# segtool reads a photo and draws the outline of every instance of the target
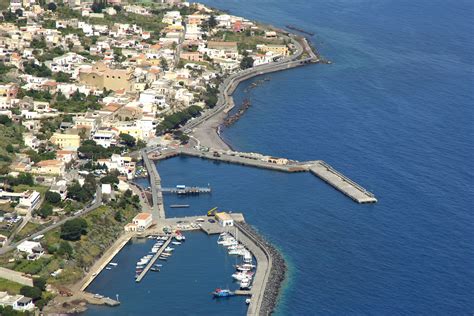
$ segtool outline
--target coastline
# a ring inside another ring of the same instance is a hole
[[[289,33],[279,29],[271,28],[280,32],[284,32],[288,38],[296,48],[296,53],[274,63],[261,65],[235,73],[227,77],[219,87],[219,92],[217,105],[213,108],[194,120],[186,123],[180,130],[190,132],[190,136],[198,141],[198,145],[210,148],[222,150],[233,150],[231,145],[224,140],[220,132],[220,128],[228,114],[235,106],[233,98],[233,94],[240,83],[249,79],[271,73],[285,70],[316,63],[324,62],[319,54],[309,43],[305,37]],[[303,58],[305,53],[309,57]]]

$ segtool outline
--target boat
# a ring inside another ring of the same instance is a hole
[[[251,280],[250,278],[245,278],[240,281],[240,289],[248,289],[250,288]]]
[[[181,245],[181,242],[172,242],[173,245]]]
[[[109,265],[114,266],[114,267],[118,265],[118,263],[110,262]]]
[[[251,299],[249,298],[248,297],[245,301],[246,304],[250,304],[251,303]]]
[[[217,288],[213,293],[212,291],[213,296],[217,298],[222,297],[228,297],[233,296],[236,294],[228,289],[223,289]]]
[[[160,269],[157,267],[153,267],[149,269],[152,271],[155,272],[160,272]]]
[[[110,267],[106,267],[106,270],[111,270],[111,268]]]
[[[161,256],[157,259],[164,261],[168,260],[167,259],[166,257],[161,257]]]
[[[174,251],[174,248],[170,247],[167,247],[167,249],[166,247],[164,251],[166,252],[170,252]]]
[[[239,271],[249,271],[253,270],[256,266],[252,264],[250,264],[246,263],[248,264],[235,265],[235,268]]]
[[[161,267],[164,265],[160,264],[154,264],[155,267]]]
[[[240,281],[247,278],[250,279],[252,278],[254,273],[252,272],[237,272],[233,274],[232,273],[232,277],[237,280]]]
[[[168,257],[169,257],[173,254],[169,253],[163,253],[159,256]]]
[[[243,259],[244,263],[248,263],[251,264],[252,262],[252,256],[250,252],[248,251],[246,251],[243,256]]]
[[[191,206],[187,204],[173,204],[175,205],[170,205],[171,208],[187,208]]]

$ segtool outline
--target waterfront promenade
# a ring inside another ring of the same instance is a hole
[[[319,62],[320,58],[312,49],[305,38],[297,37],[293,35],[288,36],[296,50],[293,55],[283,58],[280,61],[255,67],[240,71],[227,77],[219,87],[218,101],[214,108],[206,111],[203,115],[191,121],[188,121],[180,130],[192,133],[189,134],[200,142],[203,146],[226,150],[231,148],[223,141],[218,133],[219,126],[221,125],[228,113],[235,105],[232,95],[240,83],[253,77],[306,65]]]

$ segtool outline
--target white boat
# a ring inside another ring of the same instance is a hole
[[[229,255],[237,255],[244,256],[244,254],[248,251],[245,249],[233,249],[228,252]]]
[[[253,273],[251,272],[237,272],[233,274],[232,273],[232,277],[237,280],[240,281],[247,278],[250,279],[253,277]]]
[[[110,262],[109,265],[114,266],[114,267],[118,265],[118,263]]]
[[[174,248],[168,247],[167,248],[166,247],[164,251],[166,252],[170,252],[174,251]]]
[[[167,253],[165,252],[160,255],[160,256],[169,257],[173,255],[171,253]]]
[[[242,245],[240,244],[236,244],[238,245],[233,245],[226,248],[229,250],[244,249],[246,248]]]
[[[181,245],[181,242],[179,242],[175,241],[177,242],[172,242],[173,245]]]
[[[177,235],[173,238],[176,239],[178,241],[184,241],[185,239],[186,238],[182,235]]]
[[[238,271],[249,271],[253,270],[256,266],[252,264],[244,263],[246,264],[237,265],[235,266]]]
[[[245,301],[246,304],[250,304],[251,303],[251,299],[249,298],[248,297]]]
[[[250,278],[245,278],[240,281],[240,289],[248,289],[250,288],[251,280]]]
[[[243,256],[243,259],[244,263],[250,263],[251,265],[252,261],[252,256],[250,252],[248,251],[246,251]]]
[[[106,270],[111,270],[111,268],[110,267],[106,267]]]

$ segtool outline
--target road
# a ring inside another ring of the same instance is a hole
[[[101,186],[97,186],[96,197],[93,204],[81,210],[79,213],[77,212],[72,216],[63,219],[27,237],[17,242],[13,243],[8,246],[4,247],[0,249],[0,255],[7,253],[7,252],[16,248],[16,246],[25,241],[33,238],[40,235],[43,235],[51,230],[56,228],[60,226],[69,220],[80,217],[96,209],[102,205],[102,197]]]

